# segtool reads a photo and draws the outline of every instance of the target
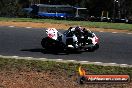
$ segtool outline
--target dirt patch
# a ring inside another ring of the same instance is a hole
[[[66,77],[66,75],[61,73],[59,76],[56,72],[36,72],[32,71],[30,72],[21,72],[17,73],[11,72],[0,72],[0,88],[77,88],[80,86],[77,83],[73,82],[72,81],[70,78]]]
[[[1,72],[0,73],[0,88],[132,88],[132,83],[122,84],[85,84],[81,85],[76,82],[77,76],[69,76],[65,73],[61,72],[62,73],[58,72],[38,72],[34,71],[24,72],[23,71],[19,72],[15,72],[7,71],[9,72],[3,71]]]
[[[63,24],[58,24],[44,23],[40,23],[26,22],[5,22],[1,21],[3,22],[0,21],[0,25],[5,26],[9,26],[13,25],[11,26],[23,27],[27,27],[40,28],[54,28],[52,27],[59,29],[68,29],[70,26]]]
[[[75,26],[73,25],[61,24],[47,23],[41,23],[27,22],[13,22],[9,21],[11,22],[0,21],[0,26],[12,26],[23,27],[27,27],[40,28],[51,28],[62,29],[66,29],[66,30],[71,26]],[[115,32],[126,33],[131,31],[125,30],[120,30],[110,29],[96,28],[89,28],[90,30],[94,31],[98,31],[111,32]],[[87,28],[89,27],[85,27]]]

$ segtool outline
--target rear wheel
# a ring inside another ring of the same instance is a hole
[[[83,50],[90,52],[93,52],[99,48],[99,44],[95,44],[94,46],[88,47]]]
[[[89,52],[93,52],[94,50],[94,48],[92,47],[87,47],[89,48],[85,48],[84,50]]]

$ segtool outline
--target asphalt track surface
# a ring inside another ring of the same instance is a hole
[[[74,60],[96,62],[110,63],[127,64],[132,65],[132,34],[118,33],[102,32],[95,32],[96,34],[100,39],[100,48],[97,50],[93,52],[72,53],[71,53],[67,55],[56,55],[51,53],[47,53],[45,54],[43,49],[41,45],[41,42],[42,38],[46,36],[45,31],[45,29],[25,28],[11,27],[13,28],[2,26],[0,28],[0,55],[8,56],[12,56],[31,57],[38,58],[57,59]],[[60,31],[63,32],[63,30]]]

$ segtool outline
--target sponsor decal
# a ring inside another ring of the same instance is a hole
[[[97,74],[99,75],[95,74],[97,75],[93,74],[86,74],[86,72],[80,65],[79,70],[79,79],[78,80],[80,84],[87,83],[126,83],[130,82],[130,76],[128,75],[107,75]]]

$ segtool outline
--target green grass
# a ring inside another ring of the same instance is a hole
[[[111,29],[125,30],[132,31],[132,24],[118,23],[113,23],[101,22],[97,22],[83,21],[72,21],[62,20],[48,19],[39,19],[25,18],[8,18],[0,17],[0,21],[6,21],[21,22],[35,22],[39,23],[38,22],[43,23],[47,22],[45,23],[54,23],[61,24],[65,24],[73,26],[74,25],[78,25],[88,27],[100,28]]]
[[[124,67],[112,66],[103,66],[99,65],[87,64],[83,64],[83,65],[75,63],[64,63],[60,62],[48,61],[30,60],[10,59],[11,58],[7,59],[0,58],[0,71],[11,71],[15,72],[22,71],[36,71],[40,72],[45,71],[58,71],[62,72],[64,71],[68,73],[68,74],[72,74],[74,72],[78,72],[78,68],[80,65],[84,68],[86,69],[88,74],[130,74],[128,75],[132,76],[132,68],[128,67]]]

